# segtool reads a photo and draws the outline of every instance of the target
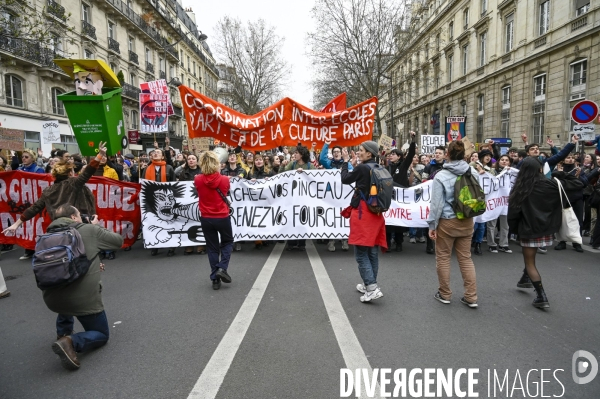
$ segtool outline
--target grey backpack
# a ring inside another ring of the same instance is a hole
[[[36,241],[35,253],[32,259],[32,265],[38,288],[44,290],[52,288],[56,288],[64,286],[78,279],[87,273],[92,262],[98,254],[89,260],[86,254],[82,238],[76,229],[84,224],[77,223],[61,228],[55,228],[38,237]]]

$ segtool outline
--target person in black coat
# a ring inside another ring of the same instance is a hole
[[[402,151],[398,149],[391,150],[390,155],[390,162],[387,167],[394,182],[394,186],[404,188],[409,188],[410,184],[408,178],[408,170],[410,167],[414,156],[416,152],[415,133],[411,131],[410,133],[412,141],[409,147],[408,153],[404,157]],[[392,234],[394,234],[397,252],[401,252],[404,238],[403,233],[408,230],[406,227],[389,225],[386,225],[386,237],[388,248],[391,249],[391,244]]]
[[[518,175],[509,197],[508,222],[510,229],[520,236],[525,267],[523,275],[517,284],[518,288],[535,288],[537,295],[532,305],[538,308],[549,308],[548,302],[535,261],[538,247],[552,245],[553,239],[553,234],[559,231],[562,223],[562,212],[561,199],[557,182],[553,179],[546,178],[542,171],[543,164],[536,158],[528,157],[523,161]],[[568,196],[571,191],[565,187]],[[562,198],[565,204],[566,198]]]

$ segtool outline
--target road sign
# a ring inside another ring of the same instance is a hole
[[[578,102],[572,109],[571,116],[573,121],[579,124],[586,124],[592,122],[598,115],[599,107],[595,102],[587,100]]]

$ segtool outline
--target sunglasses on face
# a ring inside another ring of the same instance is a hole
[[[27,155],[23,155],[22,158],[27,159],[29,159],[31,157]]]

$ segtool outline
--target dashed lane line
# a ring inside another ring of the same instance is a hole
[[[214,399],[218,392],[259,306],[270,280],[282,254],[285,244],[277,243],[269,256],[254,284],[232,323],[219,344],[190,393],[187,399]]]
[[[359,369],[368,369],[368,375],[373,375],[371,366],[355,333],[343,308],[331,281],[320,257],[312,241],[308,241],[306,247],[307,253],[317,281],[319,289],[325,305],[327,313],[340,348],[347,368],[353,371]],[[377,384],[374,398],[379,398],[380,386]],[[366,398],[364,389],[363,388],[361,398]]]

